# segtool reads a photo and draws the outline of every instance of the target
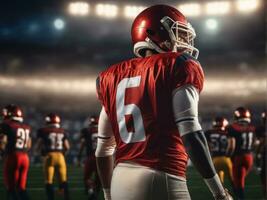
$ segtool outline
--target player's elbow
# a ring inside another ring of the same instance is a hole
[[[103,157],[112,156],[114,153],[115,152],[116,144],[114,136],[112,136],[108,138],[98,138],[96,151],[95,152],[95,156],[98,157]]]

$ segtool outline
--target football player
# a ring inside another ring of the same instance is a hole
[[[1,147],[4,152],[5,156],[4,163],[4,182],[7,189],[7,199],[10,200],[18,200],[16,199],[27,200],[28,198],[26,189],[27,177],[29,166],[29,159],[27,151],[31,148],[31,136],[30,138],[31,127],[23,122],[23,113],[21,108],[12,104],[5,107],[3,114],[4,119],[0,126],[0,134],[2,138],[2,142]]]
[[[252,153],[255,136],[255,127],[251,123],[251,115],[250,111],[246,108],[242,107],[238,107],[234,112],[234,121],[228,128],[228,132],[229,136],[235,140],[235,150],[232,158],[233,164],[233,177],[235,194],[239,200],[245,198],[244,190],[245,184],[245,179],[247,175],[251,169],[253,164],[253,157]]]
[[[267,197],[266,190],[266,149],[267,151],[266,145],[267,147],[266,139],[267,135],[266,130],[266,113],[265,111],[261,113],[261,118],[262,120],[261,125],[256,128],[256,135],[259,142],[259,143],[256,149],[256,157],[259,161],[261,170],[260,173],[261,181],[263,186],[263,190],[265,197]]]
[[[132,37],[136,58],[121,62],[110,67],[101,73],[97,79],[97,93],[102,106],[99,119],[98,140],[96,152],[98,172],[106,199],[119,200],[140,200],[151,199],[158,200],[167,199],[171,200],[178,199],[191,199],[187,187],[185,173],[188,159],[188,155],[204,179],[215,199],[232,199],[223,187],[212,163],[206,139],[198,120],[198,98],[203,86],[204,77],[202,69],[197,59],[198,51],[193,45],[195,32],[182,13],[172,7],[165,5],[156,5],[146,9],[137,16],[132,25]],[[116,147],[114,171],[113,155]]]
[[[229,138],[226,129],[227,124],[228,126],[228,122],[226,118],[222,117],[216,117],[213,122],[213,128],[207,131],[206,130],[206,135],[207,139],[210,149],[214,165],[222,183],[224,183],[224,178],[226,175],[232,185],[233,182],[232,167],[232,162],[229,156],[233,153],[234,147],[234,140],[231,138]]]
[[[68,185],[67,180],[67,169],[64,154],[68,151],[70,147],[66,131],[62,128],[60,124],[61,120],[57,114],[51,113],[45,117],[45,123],[46,123],[45,127],[39,129],[37,133],[37,148],[45,153],[44,164],[45,187],[48,200],[54,200],[54,194],[53,181],[55,170],[56,170],[59,180],[59,187],[61,192],[63,189],[64,199],[67,200],[69,199]]]
[[[97,142],[98,121],[98,117],[94,116],[91,116],[89,120],[89,126],[81,130],[80,143],[81,143],[78,155],[78,161],[80,166],[83,151],[86,149],[86,158],[84,168],[84,184],[86,193],[88,194],[89,200],[97,199],[97,195],[100,189],[100,182],[97,174],[96,163],[95,153]]]

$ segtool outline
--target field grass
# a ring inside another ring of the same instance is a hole
[[[188,185],[192,199],[195,200],[208,200],[212,198],[209,192],[202,179],[195,170],[195,169],[189,166],[187,173],[188,181]],[[41,167],[34,166],[30,168],[28,179],[28,189],[31,199],[32,200],[46,200],[44,188],[43,176]],[[84,192],[82,178],[82,172],[83,172],[82,168],[76,167],[71,165],[68,169],[68,178],[69,182],[71,199],[80,200],[86,199],[86,195],[84,195]],[[247,176],[246,191],[246,199],[255,200],[263,199],[262,196],[260,181],[259,176],[252,172]],[[0,170],[0,200],[6,200],[6,194],[5,189],[3,183],[2,169],[2,165],[0,164],[1,169]],[[63,198],[58,194],[56,200],[60,200]],[[226,182],[226,187],[230,189],[229,183]],[[98,199],[103,199],[102,194],[100,194]]]

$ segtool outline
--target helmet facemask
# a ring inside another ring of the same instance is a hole
[[[185,24],[181,22],[172,20],[170,17],[166,16],[165,17],[161,19],[161,22],[164,27],[168,32],[172,42],[172,46],[173,52],[181,51],[186,52],[193,56],[193,57],[197,58],[199,54],[199,50],[198,49],[194,47],[194,40],[196,36],[196,34],[193,28],[190,23]]]

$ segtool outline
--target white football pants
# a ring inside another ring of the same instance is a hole
[[[119,163],[115,168],[113,172],[112,180],[111,185],[111,194],[112,200],[191,200],[188,190],[187,186],[186,181],[183,177],[179,177],[172,175],[146,167],[131,163]]]

